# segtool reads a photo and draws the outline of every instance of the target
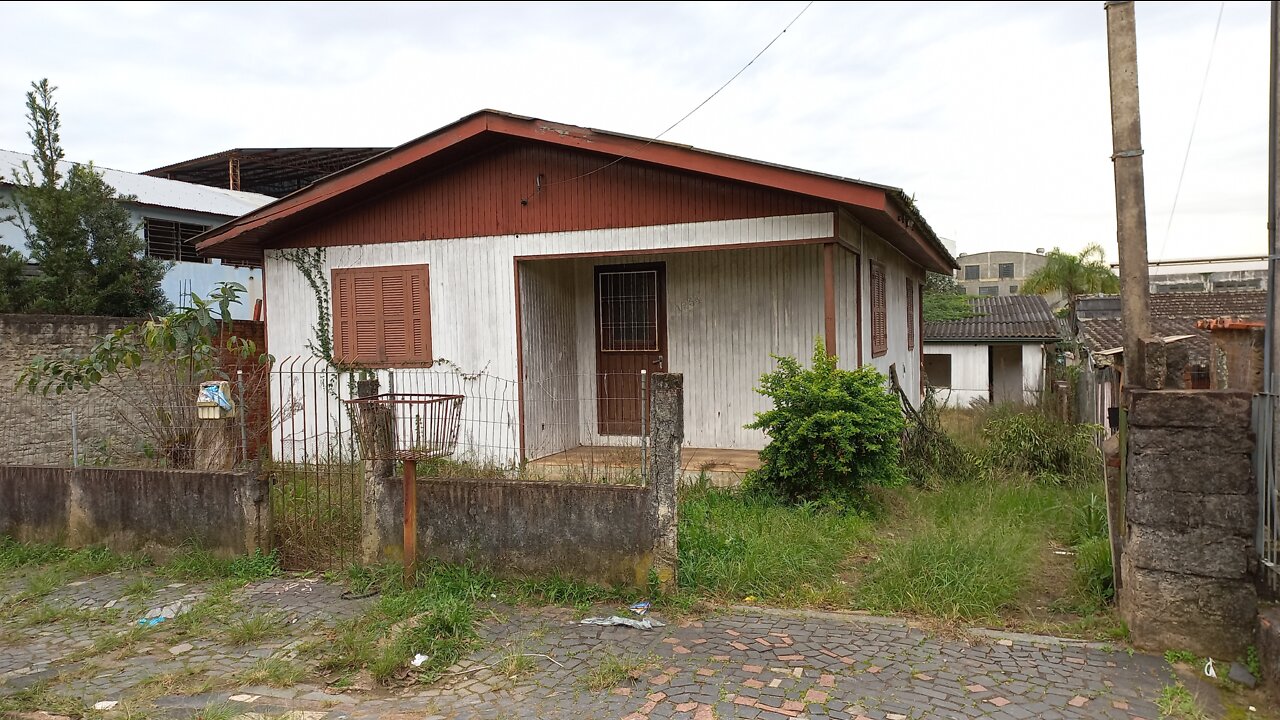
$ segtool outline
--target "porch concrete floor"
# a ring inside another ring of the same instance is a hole
[[[760,468],[760,462],[758,451],[730,449],[684,447],[681,453],[681,473],[683,482],[694,482],[704,471],[714,485],[736,485],[748,471]],[[638,468],[641,462],[640,449],[634,446],[581,446],[531,461],[531,465],[547,469],[566,468]]]

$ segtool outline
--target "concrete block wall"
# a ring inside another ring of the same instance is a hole
[[[527,482],[499,479],[419,478],[416,488],[417,512],[416,550],[419,559],[432,558],[455,563],[472,561],[498,573],[519,576],[558,574],[567,577],[609,585],[647,587],[654,580],[666,591],[675,591],[677,576],[677,487],[683,438],[683,377],[678,374],[651,375],[653,397],[650,407],[650,472],[645,487],[555,482]],[[362,548],[364,563],[402,562],[403,484],[393,462],[366,461]],[[376,412],[371,405],[364,413]]]
[[[24,542],[45,542],[77,547],[104,545],[118,552],[146,551],[162,557],[191,542],[222,555],[238,555],[271,548],[271,522],[268,479],[254,472],[213,472],[103,468],[67,468],[0,465],[0,534]]]
[[[1257,611],[1255,580],[1257,562],[1253,544],[1257,507],[1256,489],[1252,461],[1251,396],[1248,392],[1205,390],[1133,390],[1127,400],[1128,419],[1125,515],[1119,606],[1135,647],[1152,650],[1179,649],[1226,660],[1242,657],[1253,640]]]

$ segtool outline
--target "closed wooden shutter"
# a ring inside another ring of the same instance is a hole
[[[869,262],[870,272],[871,308],[871,334],[872,356],[877,357],[885,355],[888,349],[887,333],[885,269],[881,263],[874,261]]]
[[[429,281],[429,269],[427,264],[337,269],[333,271],[334,352],[336,361],[343,364],[371,367],[421,367],[431,365]]]
[[[905,278],[906,294],[907,350],[912,351],[915,347],[915,297],[914,284],[910,278]]]

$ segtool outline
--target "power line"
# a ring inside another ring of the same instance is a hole
[[[1207,85],[1213,60],[1222,19],[1225,9],[1225,0],[1222,1],[1218,15],[1212,39],[1205,71],[1194,116],[1174,197],[1159,256],[1162,261],[1164,256],[1185,175]]]
[[[712,100],[740,76],[780,39],[810,8],[816,0],[810,0],[800,12],[756,54],[743,66],[713,92],[680,118],[664,130],[630,153],[620,156],[601,166],[585,173],[563,180],[550,183],[543,185],[540,189],[581,179],[597,173],[633,156],[637,152],[654,143],[681,124]]]

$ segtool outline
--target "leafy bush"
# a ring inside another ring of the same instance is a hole
[[[836,357],[828,355],[820,338],[815,344],[812,369],[804,369],[795,358],[775,356],[780,368],[763,376],[758,392],[772,399],[774,408],[758,414],[748,428],[765,430],[771,440],[760,454],[762,466],[749,477],[750,483],[779,492],[790,499],[811,499],[832,493],[860,497],[869,485],[892,485],[900,481],[899,448],[904,419],[897,397],[886,387],[886,378],[869,365],[851,371],[838,369]]]
[[[1081,592],[1099,605],[1106,604],[1114,597],[1113,571],[1110,542],[1107,536],[1090,538],[1075,548],[1075,576]]]
[[[991,468],[1024,473],[1058,483],[1079,483],[1095,479],[1102,473],[1101,456],[1094,442],[1098,428],[1094,425],[1072,424],[1035,411],[1002,409],[994,412],[983,428],[988,442],[984,458]]]

